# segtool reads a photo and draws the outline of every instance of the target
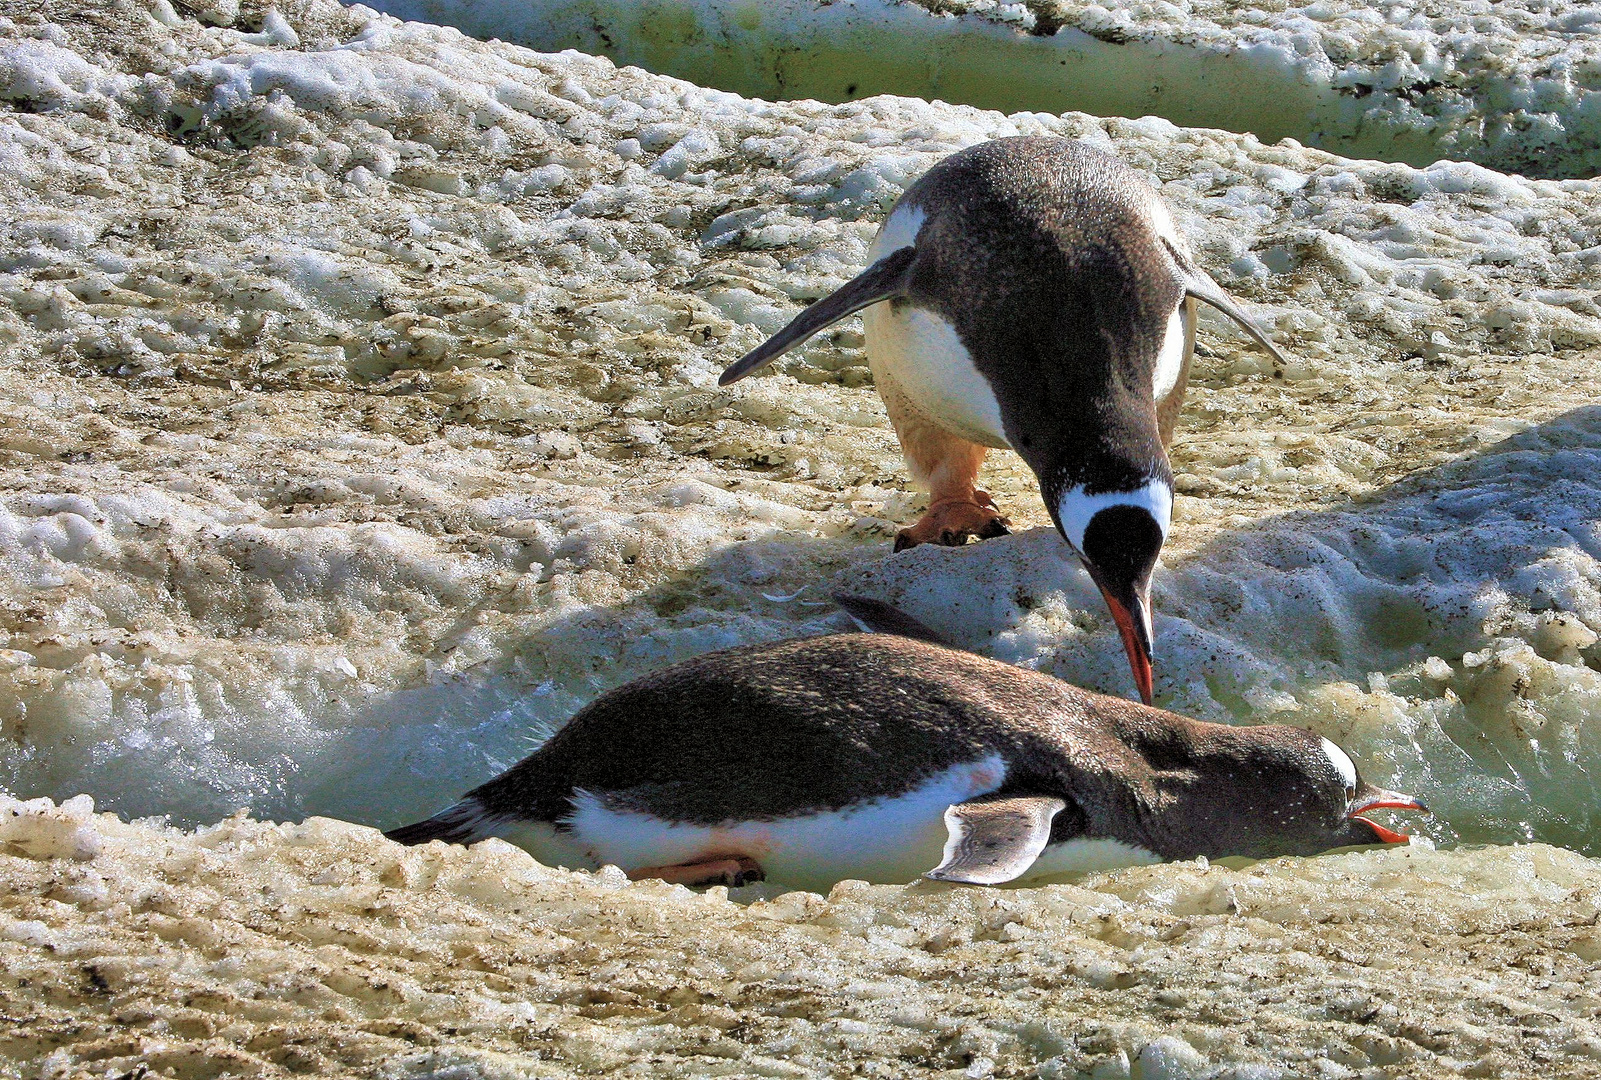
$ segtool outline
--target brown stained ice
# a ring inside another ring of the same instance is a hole
[[[248,803],[263,817],[337,816],[385,827],[433,811],[501,768],[601,689],[711,648],[845,627],[819,599],[835,588],[887,598],[969,646],[1115,692],[1126,677],[1116,636],[1049,526],[1026,468],[999,453],[983,479],[1019,534],[958,550],[889,555],[892,533],[919,510],[850,325],[730,392],[714,387],[720,369],[855,271],[888,204],[930,162],[972,141],[1021,131],[1070,135],[1108,146],[1157,181],[1203,263],[1269,327],[1293,363],[1281,370],[1221,322],[1207,321],[1174,453],[1179,501],[1157,592],[1158,698],[1209,719],[1303,722],[1346,746],[1373,781],[1416,793],[1440,813],[1427,836],[1499,843],[1481,850],[1369,853],[1236,869],[1159,866],[1032,892],[851,889],[742,907],[676,890],[543,870],[506,848],[404,852],[351,825],[226,823],[193,834],[85,817],[85,807],[0,812],[0,1015],[0,1075],[327,1071],[504,1076],[581,1070],[815,1073],[828,1053],[890,1071],[1195,1076],[1257,1061],[1296,1075],[1579,1075],[1596,1070],[1595,863],[1517,838],[1591,844],[1601,737],[1601,413],[1592,373],[1601,359],[1601,201],[1592,182],[1529,181],[1455,163],[1418,170],[1154,121],[1012,115],[890,97],[838,106],[749,101],[577,55],[541,55],[318,0],[244,12],[44,2],[0,4],[0,592],[0,789],[205,825]]]
[[[320,818],[282,826],[235,817],[193,833],[117,821],[80,799],[65,805],[0,802],[0,1013],[0,1076],[119,1076],[144,1066],[152,1075],[561,1077],[754,1075],[1051,1076],[1269,1077],[1593,1076],[1601,1057],[1601,935],[1596,928],[1601,865],[1545,845],[1441,853],[1415,848],[1277,860],[1236,869],[1185,862],[1024,890],[842,883],[828,894],[707,891],[544,868],[505,843],[403,849],[368,829]]]

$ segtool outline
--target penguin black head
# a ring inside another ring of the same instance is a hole
[[[1229,854],[1260,858],[1287,855],[1310,855],[1341,847],[1407,842],[1408,837],[1362,816],[1380,808],[1427,811],[1421,802],[1408,795],[1383,789],[1363,781],[1350,757],[1334,742],[1298,727],[1264,725],[1219,731],[1208,727],[1194,755],[1183,758],[1184,768],[1166,772],[1161,784],[1166,853],[1172,857]]]
[[[1412,796],[1380,788],[1362,780],[1351,758],[1338,746],[1326,738],[1318,738],[1319,748],[1338,785],[1337,794],[1332,789],[1320,761],[1311,769],[1314,782],[1319,782],[1322,789],[1330,792],[1328,798],[1336,813],[1324,819],[1323,827],[1330,835],[1315,839],[1324,851],[1331,847],[1384,843],[1405,843],[1409,835],[1391,830],[1362,816],[1370,811],[1386,808],[1427,812],[1427,808]]]
[[[1054,500],[1058,528],[1101,591],[1121,635],[1142,702],[1153,703],[1151,577],[1171,521],[1172,490],[1165,479],[1150,478],[1130,490],[1091,492],[1082,484],[1066,488]]]

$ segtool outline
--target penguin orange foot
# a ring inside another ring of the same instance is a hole
[[[631,880],[657,879],[672,884],[682,884],[688,886],[704,886],[719,885],[737,887],[764,880],[766,875],[754,860],[744,856],[704,858],[691,863],[639,868],[627,873]]]
[[[945,546],[962,546],[971,538],[988,539],[1009,534],[1009,521],[999,511],[989,493],[974,489],[971,497],[943,499],[932,503],[917,523],[897,533],[893,549],[898,552],[922,544],[933,544]]]

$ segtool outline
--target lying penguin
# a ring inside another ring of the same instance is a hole
[[[869,365],[913,477],[931,490],[930,508],[916,524],[898,533],[895,550],[922,543],[954,545],[1007,533],[1006,522],[988,494],[974,486],[987,448],[1013,448],[1035,472],[1051,518],[1102,592],[1121,634],[1141,700],[1152,703],[1150,577],[1172,521],[1173,480],[1167,452],[1186,385],[1195,340],[1196,300],[1223,311],[1274,356],[1283,359],[1267,337],[1194,261],[1159,196],[1138,174],[1109,154],[1070,139],[1017,136],[983,143],[942,160],[900,197],[869,251],[870,266],[722,373],[722,386],[744,377],[833,323],[863,309]]]
[[[1361,815],[1379,808],[1424,810],[1416,799],[1366,784],[1340,747],[1303,729],[1278,725],[1239,727],[1207,723],[1076,688],[1052,677],[951,648],[931,630],[885,604],[836,597],[858,623],[886,633],[833,635],[737,648],[693,658],[610,691],[584,708],[536,752],[437,815],[385,834],[402,843],[471,843],[494,835],[523,847],[544,863],[577,868],[616,864],[633,878],[737,885],[767,876],[792,886],[821,890],[844,878],[899,884],[919,877],[980,885],[1205,855],[1267,857],[1407,839]]]

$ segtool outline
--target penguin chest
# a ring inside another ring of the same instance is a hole
[[[1031,867],[1021,876],[1020,880],[1032,880],[1062,876],[1073,876],[1140,865],[1151,865],[1165,861],[1162,857],[1149,849],[1112,838],[1077,837],[1066,841],[1048,845]]]
[[[954,326],[932,311],[911,304],[881,303],[869,307],[864,313],[868,359],[880,392],[898,429],[908,420],[922,421],[974,443],[995,448],[1009,448],[998,401],[988,380],[977,368]]]

